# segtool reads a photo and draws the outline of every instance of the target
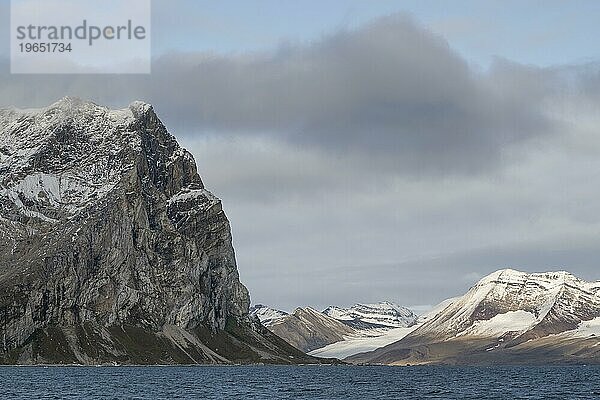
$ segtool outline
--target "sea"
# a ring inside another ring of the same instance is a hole
[[[461,367],[433,366],[403,367],[369,366],[112,366],[93,367],[78,366],[0,367],[0,399],[269,399],[462,399],[600,399],[600,366],[527,366]]]

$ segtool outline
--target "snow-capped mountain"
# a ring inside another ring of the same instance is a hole
[[[558,333],[577,328],[582,321],[587,321],[600,316],[600,282],[586,282],[565,271],[532,274],[506,269],[494,273],[482,279],[463,296],[450,305],[434,319],[419,329],[419,334],[434,335],[439,338],[449,338],[459,336],[489,336],[508,335],[514,338],[523,335],[527,338],[536,338]]]
[[[256,316],[264,326],[268,327],[288,315],[288,313],[283,311],[271,308],[261,304],[257,304],[250,308],[250,316]]]
[[[357,329],[355,333],[346,337],[342,341],[336,342],[315,350],[309,354],[320,357],[330,357],[342,359],[360,353],[372,351],[398,341],[405,337],[427,321],[433,318],[456,299],[448,299],[439,304],[426,313],[418,317],[410,310],[392,303],[386,302],[378,303],[374,305],[368,305],[367,308],[372,309],[380,305],[385,309],[391,308],[397,311],[399,310],[404,316],[409,315],[409,317],[399,321],[394,317],[393,322],[396,326],[385,325],[381,324],[382,319],[379,313],[377,315],[379,323],[374,327],[368,324],[361,324],[368,327],[364,329]],[[364,305],[359,305],[357,309],[362,310]],[[372,318],[374,313],[367,314]],[[344,316],[348,314],[340,314]]]
[[[409,309],[390,302],[385,301],[373,304],[356,304],[349,308],[343,308],[335,306],[330,306],[323,311],[324,314],[341,321],[344,323],[357,329],[374,329],[381,328],[386,329],[410,327],[417,322],[418,316]]]
[[[565,271],[530,274],[509,269],[505,269],[491,274],[481,280],[463,296],[454,300],[433,318],[429,318],[419,327],[399,341],[375,351],[351,357],[352,361],[387,363],[471,362],[475,363],[493,360],[509,360],[513,362],[525,362],[533,357],[537,360],[564,361],[593,360],[598,358],[595,348],[600,342],[594,336],[600,321],[600,282],[586,282]],[[584,346],[580,340],[589,340],[593,347]]]

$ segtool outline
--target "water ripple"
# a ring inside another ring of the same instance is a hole
[[[180,399],[222,399],[226,398],[257,399],[273,398],[278,399],[453,399],[592,399],[600,397],[600,366],[500,367],[387,367],[327,366],[172,366],[168,367],[0,367],[0,399],[7,399]]]

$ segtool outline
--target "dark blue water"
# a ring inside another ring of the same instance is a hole
[[[225,398],[248,399],[489,399],[587,399],[600,398],[600,367],[372,367],[338,366],[184,366],[174,367],[0,367],[0,399],[221,399]]]

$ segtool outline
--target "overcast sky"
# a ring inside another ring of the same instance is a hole
[[[253,301],[288,310],[308,304],[317,307],[389,300],[421,309],[462,293],[483,276],[504,266],[529,271],[566,269],[586,279],[599,279],[600,239],[600,46],[599,1],[569,1],[301,1],[212,2],[205,1],[153,1],[153,73],[147,76],[89,75],[10,75],[8,65],[8,1],[0,4],[0,106],[44,106],[68,94],[121,109],[136,98],[150,102],[169,129],[194,155],[206,186],[221,198],[232,225],[239,270]]]

